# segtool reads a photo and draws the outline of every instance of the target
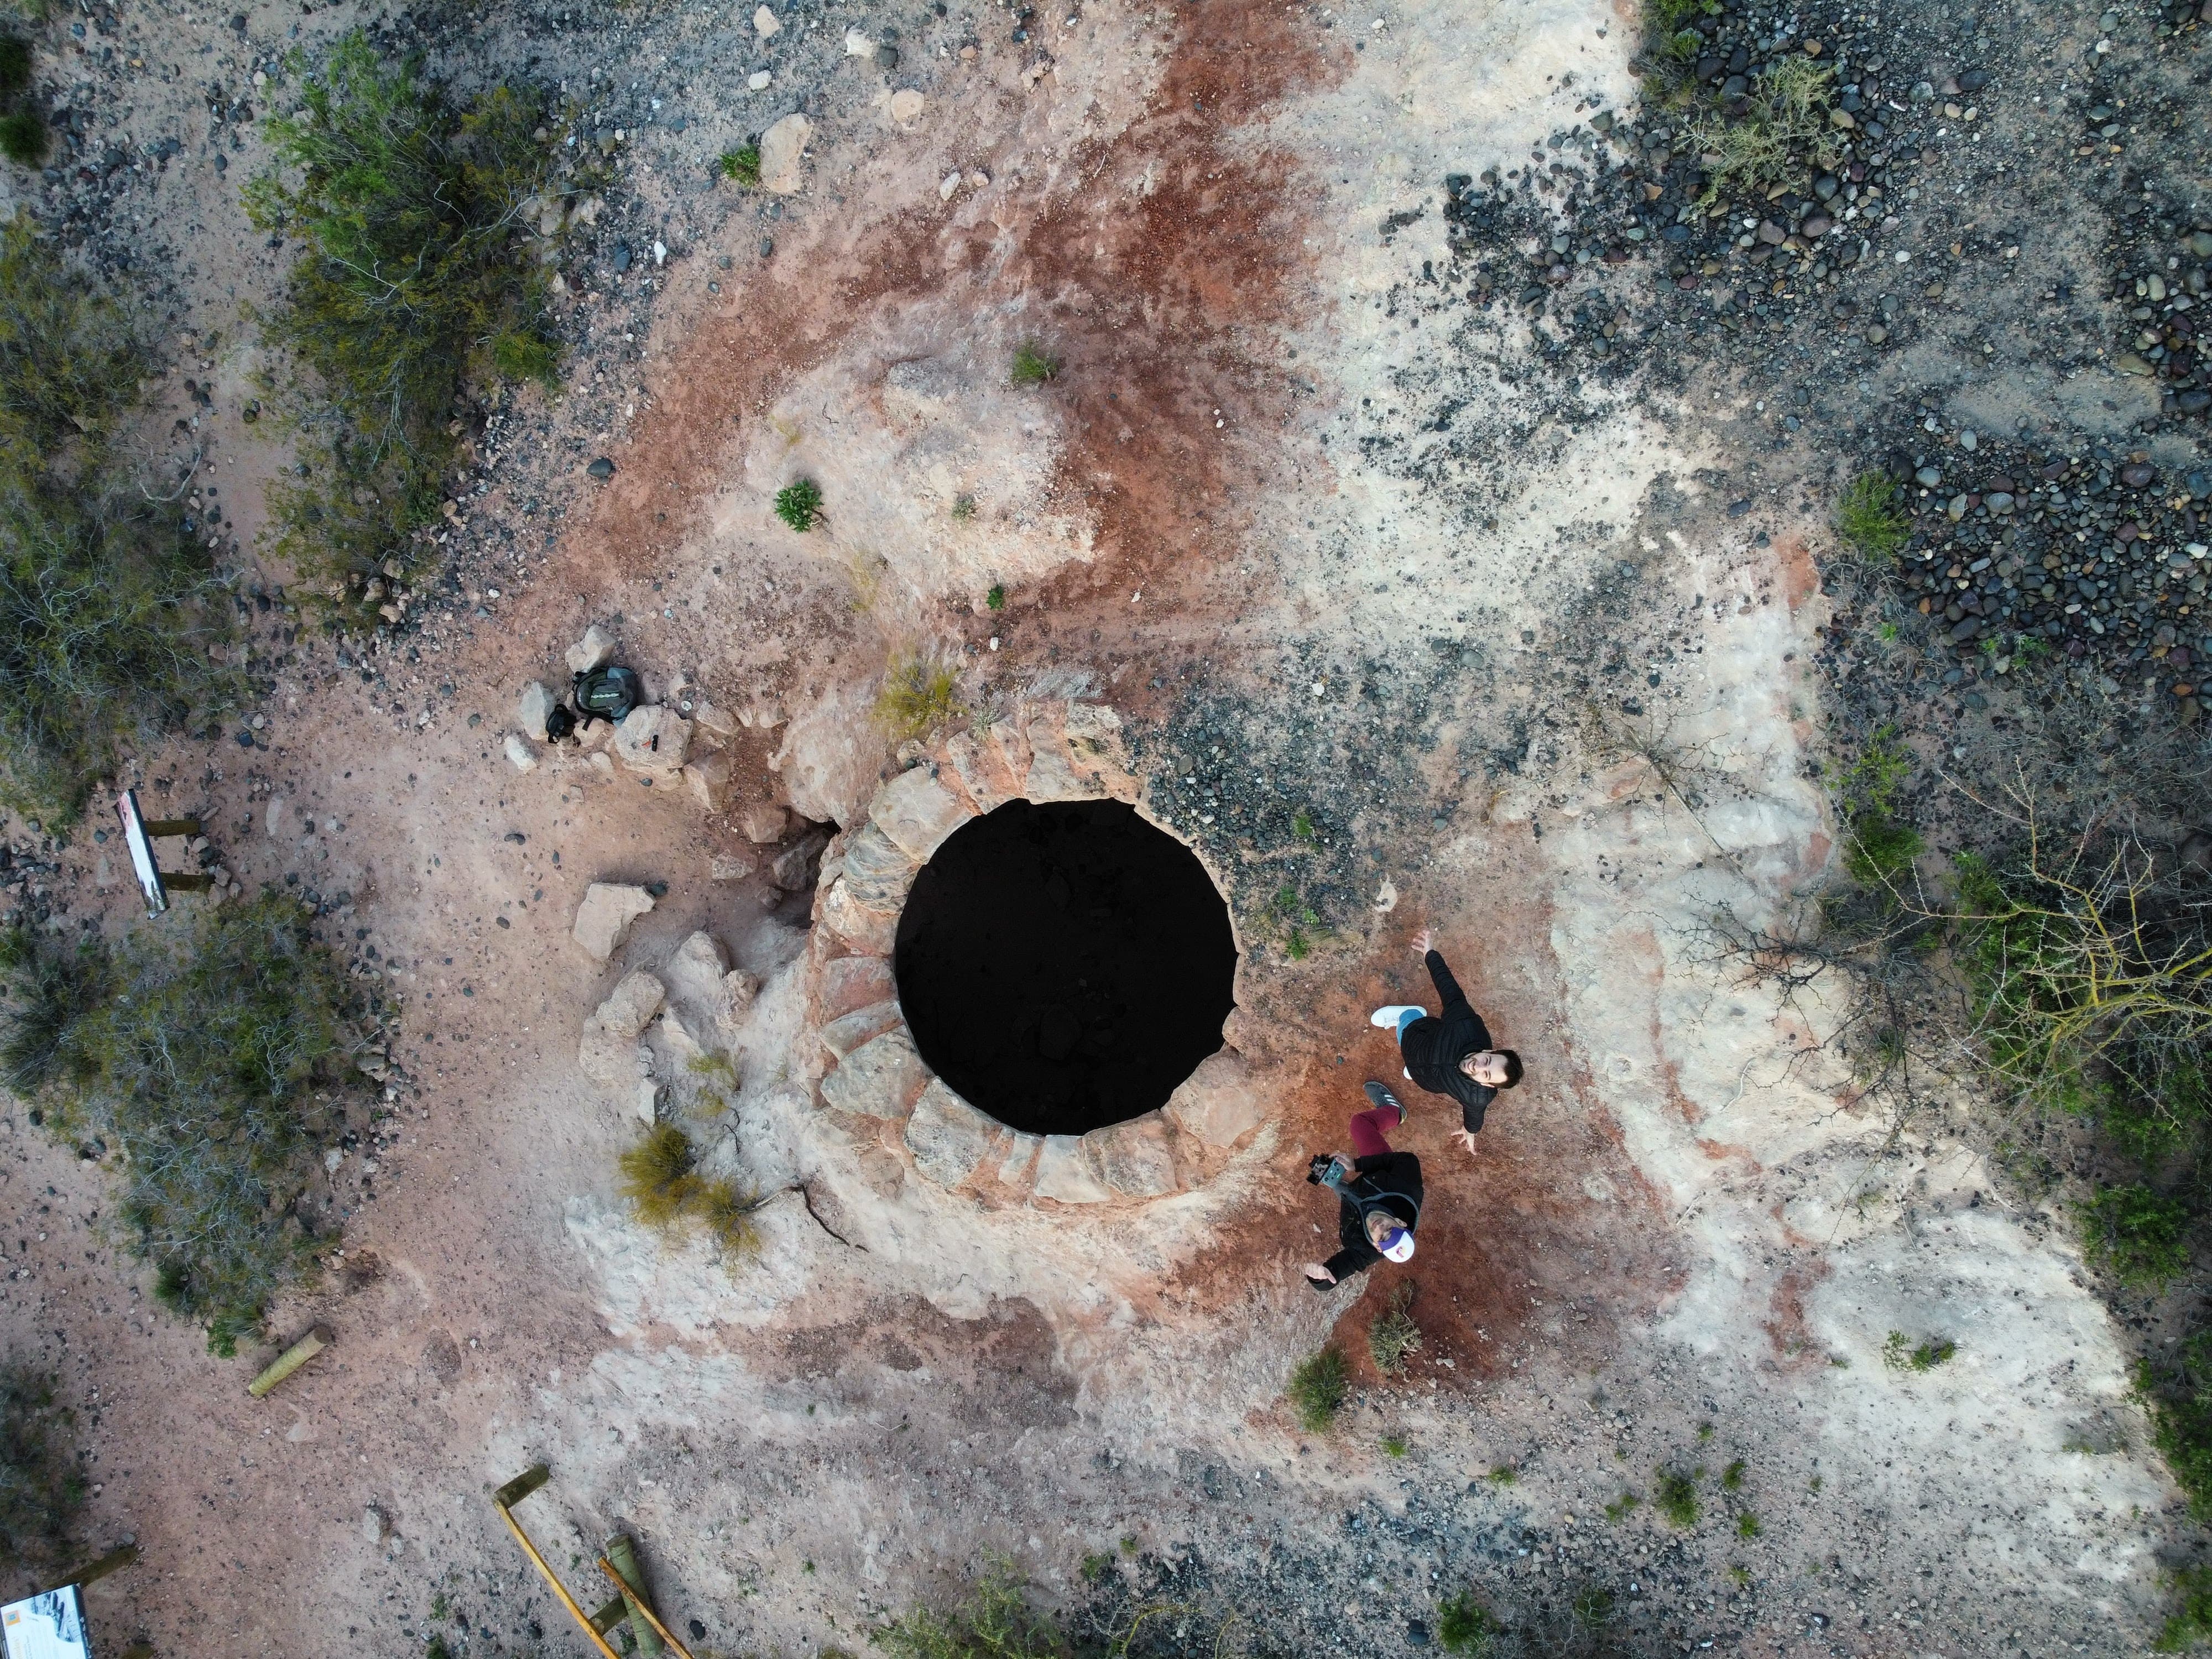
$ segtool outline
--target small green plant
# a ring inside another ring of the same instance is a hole
[[[27,1362],[0,1363],[0,1571],[10,1578],[60,1570],[71,1549],[75,1520],[86,1494],[86,1484],[71,1441],[74,1415],[58,1403],[57,1378]]]
[[[1723,1472],[1720,1483],[1724,1490],[1732,1492],[1740,1490],[1743,1485],[1747,1470],[1745,1460],[1738,1459],[1730,1462]]]
[[[976,506],[974,496],[969,494],[957,494],[951,507],[951,516],[956,523],[967,523],[975,516]]]
[[[1901,636],[1899,624],[1893,621],[1884,621],[1877,625],[1877,635],[1884,643],[1893,643]]]
[[[1331,1427],[1349,1395],[1349,1366],[1341,1351],[1332,1343],[1305,1359],[1294,1370],[1288,1385],[1287,1394],[1301,1426],[1310,1432],[1322,1432]]]
[[[917,738],[963,713],[958,702],[957,671],[951,663],[933,656],[919,654],[896,659],[888,667],[876,707],[878,720],[896,738]]]
[[[721,154],[717,165],[722,176],[747,189],[757,187],[761,179],[761,152],[757,145],[748,144]]]
[[[1926,1373],[1948,1362],[1957,1352],[1956,1342],[1948,1338],[1929,1337],[1915,1345],[1901,1331],[1891,1330],[1881,1350],[1884,1362],[1890,1369]]]
[[[1409,1449],[1409,1442],[1404,1435],[1400,1433],[1390,1433],[1382,1437],[1381,1445],[1386,1455],[1395,1459],[1406,1456]]]
[[[1000,584],[994,584],[988,591],[986,600],[988,609],[994,613],[1004,609],[1006,600],[1006,588]]]
[[[1617,1523],[1624,1520],[1640,1505],[1641,1500],[1638,1495],[1632,1491],[1624,1490],[1620,1498],[1606,1504],[1603,1511],[1609,1521]]]
[[[1012,384],[1018,386],[1033,386],[1045,383],[1056,376],[1060,368],[1059,362],[1047,354],[1036,342],[1024,342],[1017,348],[1013,356],[1010,376]]]
[[[2085,1255],[2092,1262],[2107,1267],[2124,1283],[2161,1289],[2188,1269],[2191,1259],[2186,1238],[2191,1217],[2185,1203],[2140,1185],[2100,1187],[2092,1199],[2075,1205],[2082,1235]]]
[[[1294,838],[1300,842],[1313,845],[1318,842],[1318,833],[1310,811],[1302,807],[1293,814],[1291,829]]]
[[[1697,1439],[1701,1443],[1710,1442],[1715,1432],[1715,1426],[1710,1422],[1701,1422],[1697,1425],[1695,1432]]]
[[[1029,1607],[1025,1583],[1006,1559],[994,1557],[950,1612],[914,1608],[871,1635],[870,1643],[895,1659],[1056,1659],[1063,1646],[1056,1629]]]
[[[1139,1540],[1134,1534],[1125,1534],[1118,1540],[1121,1554],[1127,1558],[1133,1558],[1136,1555],[1139,1547]]]
[[[451,1649],[441,1634],[433,1634],[426,1644],[424,1659],[453,1659]]]
[[[2172,1596],[2172,1608],[2154,1645],[2155,1652],[2175,1653],[2212,1641],[2212,1566],[2200,1565],[2175,1571],[2168,1583]]]
[[[1883,472],[1863,472],[1847,487],[1837,502],[1833,520],[1838,537],[1864,559],[1893,565],[1911,538],[1911,520],[1902,506],[1902,490]]]
[[[756,1194],[741,1192],[730,1179],[706,1179],[696,1171],[696,1152],[681,1127],[664,1122],[648,1130],[640,1142],[619,1156],[619,1190],[641,1223],[666,1234],[683,1235],[696,1228],[703,1233],[726,1263],[757,1254],[761,1241],[753,1218],[762,1201]]]
[[[1654,1504],[1672,1525],[1685,1530],[1698,1524],[1701,1510],[1696,1486],[1697,1473],[1662,1467],[1657,1472]]]
[[[778,490],[773,507],[776,516],[796,532],[805,533],[811,531],[822,516],[823,495],[818,485],[810,478],[800,478]]]
[[[1847,872],[1863,887],[1882,886],[1910,866],[1924,847],[1920,833],[1898,818],[1898,798],[1913,768],[1912,757],[1898,743],[1896,727],[1885,725],[1867,739],[1859,754],[1840,775],[1838,792],[1844,819],[1844,861]]]
[[[1510,1464],[1501,1464],[1492,1467],[1486,1478],[1490,1483],[1501,1487],[1510,1487],[1516,1484],[1518,1476],[1516,1468]]]
[[[1825,1484],[1824,1476],[1814,1475],[1808,1481],[1808,1490],[1816,1495],[1822,1491]]]
[[[1802,183],[1814,163],[1826,170],[1839,155],[1827,112],[1832,71],[1808,58],[1790,55],[1753,82],[1744,115],[1732,118],[1716,107],[1692,121],[1692,140],[1707,161],[1708,187],[1698,204],[1708,210],[1735,197],[1762,198],[1773,188]]]
[[[1759,1537],[1762,1528],[1757,1516],[1747,1510],[1739,1512],[1736,1520],[1736,1530],[1739,1537],[1747,1540]]]
[[[1492,1652],[1501,1628],[1494,1615],[1477,1600],[1471,1590],[1462,1590],[1437,1604],[1437,1636],[1440,1644],[1447,1652],[1472,1656],[1478,1659]]]
[[[1080,1566],[1080,1574],[1085,1582],[1094,1584],[1103,1583],[1111,1571],[1115,1564],[1115,1559],[1109,1553],[1088,1553],[1083,1557]]]
[[[35,111],[20,108],[0,116],[0,151],[11,161],[27,168],[39,167],[46,161],[50,141],[46,125]]]
[[[1411,1282],[1403,1282],[1394,1290],[1383,1312],[1377,1316],[1369,1328],[1370,1355],[1382,1375],[1396,1376],[1404,1371],[1407,1357],[1419,1350],[1423,1339],[1420,1328],[1409,1314],[1414,1290]]]
[[[1587,1585],[1581,1589],[1572,1599],[1570,1608],[1571,1615],[1576,1626],[1583,1632],[1594,1634],[1602,1631],[1610,1621],[1613,1614],[1613,1599],[1610,1591],[1601,1586]]]

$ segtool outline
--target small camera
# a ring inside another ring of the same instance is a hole
[[[1334,1163],[1334,1158],[1328,1155],[1315,1155],[1310,1161],[1309,1172],[1306,1179],[1310,1184],[1321,1184],[1327,1179]]]

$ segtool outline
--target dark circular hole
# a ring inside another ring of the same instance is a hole
[[[924,1061],[965,1100],[1018,1130],[1078,1135],[1158,1109],[1203,1060],[1221,1048],[1223,1023],[1231,1011],[1237,955],[1224,900],[1192,852],[1119,801],[1036,804],[1016,800],[956,830],[915,878],[897,928],[893,965],[903,1014]]]

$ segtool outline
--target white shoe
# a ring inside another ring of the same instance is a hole
[[[1425,1009],[1414,1005],[1391,1005],[1376,1009],[1370,1016],[1370,1024],[1376,1027],[1386,1029],[1395,1026],[1402,1015],[1409,1012],[1420,1014],[1425,1014]]]

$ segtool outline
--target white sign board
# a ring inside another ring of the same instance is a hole
[[[76,1586],[65,1586],[0,1607],[0,1641],[4,1641],[4,1659],[91,1659],[92,1650],[85,1627],[81,1595]]]

